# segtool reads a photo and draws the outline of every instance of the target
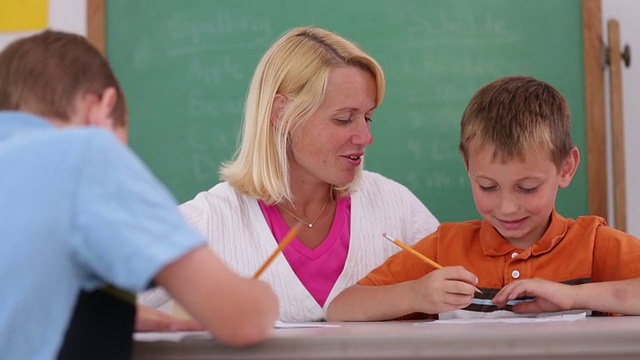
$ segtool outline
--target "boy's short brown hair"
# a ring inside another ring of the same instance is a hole
[[[499,79],[484,86],[473,96],[463,114],[461,122],[461,134],[460,149],[464,162],[468,165],[470,147],[490,145],[495,147],[493,158],[505,161],[517,159],[524,161],[527,150],[548,150],[552,161],[558,169],[575,146],[571,138],[571,114],[566,100],[556,89],[547,83],[528,76],[511,76]]]
[[[52,117],[62,121],[68,121],[73,113],[75,103],[79,96],[86,94],[101,96],[108,87],[116,88],[117,100],[111,112],[114,125],[127,126],[127,111],[125,99],[120,86],[104,56],[83,37],[79,35],[57,31],[46,30],[40,33],[20,39],[7,46],[0,54],[0,110],[27,110],[45,117]]]

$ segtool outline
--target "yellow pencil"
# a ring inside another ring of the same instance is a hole
[[[414,255],[418,257],[427,263],[438,269],[442,269],[444,267],[426,256],[405,244],[398,240],[392,237],[385,233],[382,235],[385,239],[393,243],[406,250]],[[483,292],[476,287],[475,291],[481,293]]]
[[[266,269],[279,253],[283,251],[286,246],[291,242],[296,235],[298,230],[301,225],[301,222],[291,228],[289,232],[280,243],[278,247],[270,256],[254,275],[252,279],[257,279]]]

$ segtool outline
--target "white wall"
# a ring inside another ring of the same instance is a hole
[[[640,1],[634,0],[602,0],[603,26],[603,36],[606,43],[607,37],[607,20],[612,19],[618,20],[620,26],[621,48],[628,43],[631,49],[631,64],[630,68],[622,67],[624,125],[627,207],[627,232],[640,238],[640,102],[638,98],[640,94],[640,21]],[[612,168],[609,160],[608,169],[609,178],[608,182],[609,186],[609,225],[615,225],[615,219],[613,215]],[[609,117],[609,102],[608,91],[606,97],[607,115]],[[605,83],[608,90],[608,71],[605,71]],[[611,151],[609,145],[608,155],[611,159]]]
[[[49,0],[48,28],[77,33],[86,36],[86,0]],[[3,49],[9,43],[18,38],[37,32],[0,32],[0,49]]]

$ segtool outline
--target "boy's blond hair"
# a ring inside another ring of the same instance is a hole
[[[38,34],[14,41],[0,53],[0,110],[24,110],[49,118],[54,118],[63,122],[68,122],[75,110],[74,107],[79,96],[90,94],[101,96],[108,87],[114,87],[117,93],[117,100],[111,112],[111,116],[115,126],[127,126],[127,108],[123,93],[107,61],[102,54],[80,35],[50,30],[46,30]]]
[[[234,157],[233,161],[223,164],[220,170],[221,178],[242,193],[269,203],[277,203],[284,199],[292,200],[287,153],[289,132],[303,124],[320,105],[324,98],[329,72],[337,67],[352,66],[370,72],[376,83],[375,106],[379,105],[384,97],[385,81],[382,69],[376,61],[355,44],[336,34],[320,28],[310,27],[299,27],[289,31],[279,38],[268,50],[258,64],[249,88],[244,111],[244,123],[241,144]],[[279,119],[278,126],[272,124],[272,104],[277,93],[286,97],[287,102]],[[357,182],[362,169],[360,165],[357,175],[352,183],[335,190],[338,196],[349,193]]]
[[[493,160],[507,161],[514,160],[524,161],[527,151],[548,151],[552,161],[559,170],[563,162],[575,146],[571,138],[571,119],[570,110],[564,97],[553,87],[547,83],[531,77],[521,76],[512,76],[499,79],[484,86],[473,96],[462,116],[460,149],[465,165],[468,165],[470,147],[494,146]]]

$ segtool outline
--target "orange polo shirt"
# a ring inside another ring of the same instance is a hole
[[[476,298],[491,299],[505,285],[517,279],[540,278],[571,284],[617,280],[640,277],[640,239],[607,226],[603,218],[592,216],[585,216],[575,219],[567,219],[553,211],[550,226],[539,241],[527,249],[520,249],[509,243],[486,221],[475,220],[463,222],[442,223],[436,231],[415,244],[413,248],[444,266],[461,265],[478,277],[478,286],[484,295],[476,294]],[[375,286],[392,284],[417,279],[436,269],[410,253],[404,250],[392,256],[357,283],[364,285]],[[468,310],[485,311],[494,311],[496,306],[473,306]]]

